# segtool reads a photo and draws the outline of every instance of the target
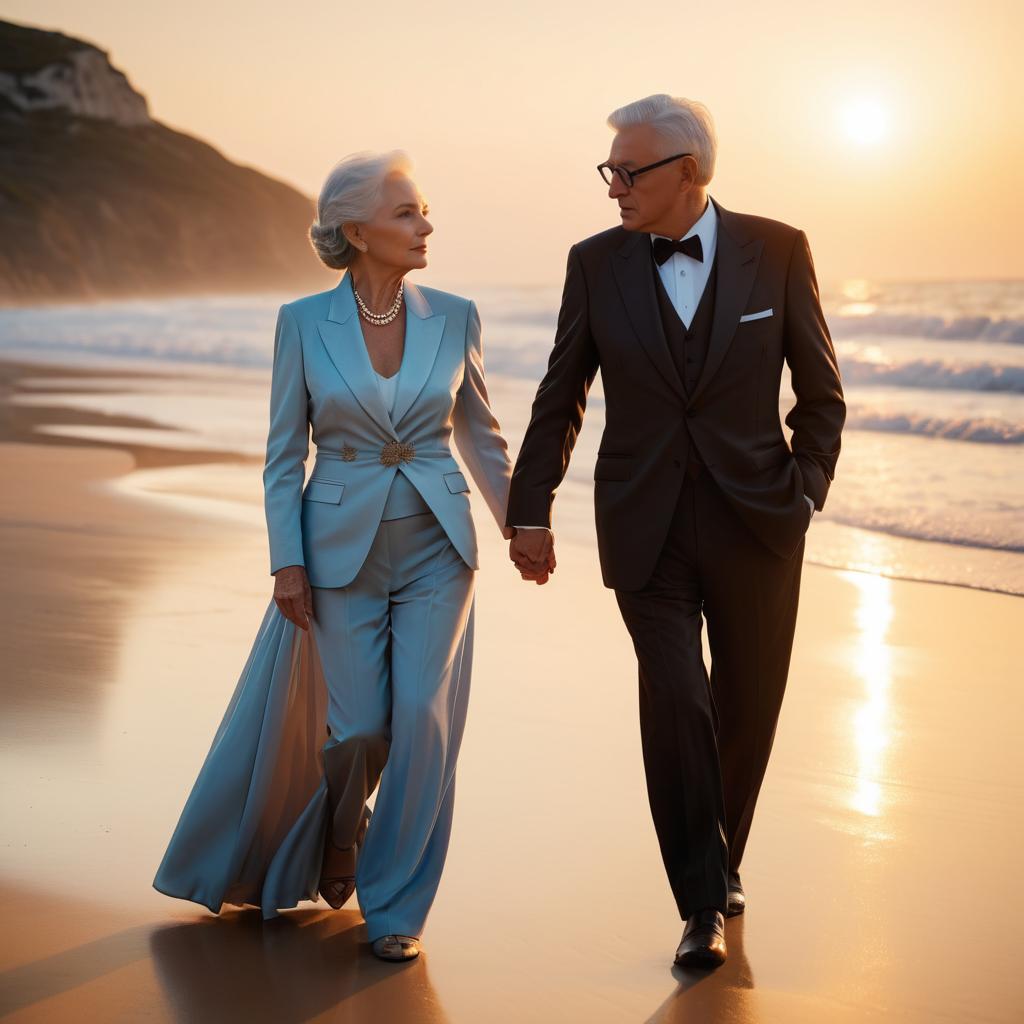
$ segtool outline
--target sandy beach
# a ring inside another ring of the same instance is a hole
[[[560,542],[558,570],[548,587],[525,586],[507,564],[504,545],[484,507],[475,508],[483,563],[477,581],[477,654],[450,856],[419,961],[396,969],[371,956],[358,912],[307,903],[264,925],[255,911],[210,912],[154,892],[151,880],[249,649],[272,590],[261,510],[261,462],[250,455],[39,433],[41,424],[96,425],[95,413],[8,401],[24,377],[60,376],[60,392],[88,369],[0,363],[0,550],[4,572],[0,639],[3,655],[2,1015],[8,1020],[537,1022],[1015,1022],[1024,1015],[1024,977],[1018,967],[1024,900],[1015,876],[1024,839],[1020,664],[1024,601],[1007,595],[806,565],[789,688],[742,870],[749,911],[727,923],[730,960],[712,975],[671,968],[680,930],[650,822],[640,753],[635,660],[611,592],[602,586],[593,548]],[[99,426],[146,427],[107,416]]]

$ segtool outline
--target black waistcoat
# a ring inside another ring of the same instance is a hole
[[[710,274],[688,330],[680,319],[664,287],[658,267],[652,256],[652,265],[660,315],[664,331],[673,359],[687,395],[693,394],[706,360],[713,320],[717,274],[717,258],[713,258]]]
[[[695,389],[706,361],[713,321],[717,278],[717,255],[713,260],[710,273],[689,328],[685,327],[670,299],[662,281],[658,266],[654,259],[653,248],[651,261],[660,316],[670,351],[687,396],[691,395]],[[695,477],[701,473],[702,460],[684,421],[684,429],[687,435],[686,476]]]

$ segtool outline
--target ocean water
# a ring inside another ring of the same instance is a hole
[[[813,562],[898,576],[1024,594],[1024,281],[889,283],[851,281],[823,294],[823,304],[838,355],[849,411],[837,472],[824,512],[816,513],[808,533],[807,558]],[[293,296],[268,295],[128,302],[0,310],[0,355],[108,367],[148,367],[158,374],[154,380],[128,389],[114,377],[98,379],[85,391],[79,382],[60,401],[98,410],[152,417],[161,426],[144,434],[154,443],[263,452],[269,372],[276,307]],[[513,450],[517,449],[550,348],[561,288],[462,288],[447,286],[476,298],[484,324],[485,356],[493,403]],[[592,542],[592,471],[603,422],[603,398],[599,379],[591,393],[584,429],[556,504],[556,528],[583,542]],[[59,433],[112,438],[125,428],[62,427]],[[787,385],[780,399],[780,418],[794,401]],[[28,395],[18,401],[51,403],[53,395]]]

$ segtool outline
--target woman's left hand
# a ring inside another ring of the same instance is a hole
[[[313,613],[311,589],[304,566],[295,565],[281,568],[275,573],[274,599],[281,613],[298,627],[307,630]]]

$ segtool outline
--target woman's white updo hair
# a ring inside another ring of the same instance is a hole
[[[616,131],[631,125],[648,124],[666,141],[666,156],[676,152],[689,152],[695,157],[697,165],[696,184],[707,186],[714,173],[717,151],[717,138],[712,118],[707,108],[699,102],[665,94],[655,94],[617,109],[608,116],[607,124]]]
[[[387,176],[393,172],[409,173],[412,162],[402,150],[396,150],[385,153],[358,152],[345,157],[335,165],[326,178],[317,200],[317,218],[309,229],[309,236],[315,251],[322,262],[332,269],[343,269],[351,264],[359,252],[346,238],[341,225],[351,222],[365,222],[372,217],[379,204],[382,186]]]

